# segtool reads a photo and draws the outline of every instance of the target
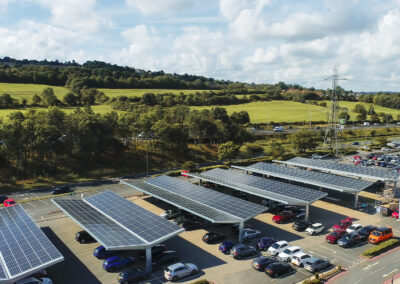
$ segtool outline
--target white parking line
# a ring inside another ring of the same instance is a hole
[[[384,278],[397,271],[399,270],[397,268],[392,271],[388,273],[383,275],[382,277]]]
[[[368,265],[367,266],[363,268],[363,270],[367,270],[376,265],[380,263],[381,262],[375,262],[375,263]]]
[[[363,279],[361,279],[357,280],[357,281],[352,284],[355,284],[360,283],[362,280]]]
[[[393,262],[396,263],[400,261],[400,259],[396,260]]]
[[[386,268],[384,267],[381,268],[371,273],[370,275],[372,275]]]

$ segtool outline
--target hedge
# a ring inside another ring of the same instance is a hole
[[[397,239],[390,239],[379,244],[374,247],[368,249],[363,252],[363,255],[367,257],[372,257],[387,251],[399,245],[400,243],[400,241]]]
[[[211,283],[207,280],[205,279],[201,279],[199,280],[198,280],[194,282],[190,283],[193,284],[207,284]]]

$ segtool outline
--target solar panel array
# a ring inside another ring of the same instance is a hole
[[[292,205],[298,205],[311,203],[326,196],[328,194],[314,190],[273,180],[269,180],[264,178],[253,176],[237,171],[218,169],[214,169],[201,174],[200,176],[208,179],[210,178],[219,179],[221,183],[229,187],[232,185],[237,189],[253,194],[261,196],[268,199],[272,199]],[[251,189],[249,192],[249,186]]]
[[[274,164],[260,162],[246,167],[242,167],[232,166],[235,168],[272,176],[285,179],[304,183],[323,187],[344,192],[348,192],[353,193],[361,191],[367,188],[373,184],[367,181],[324,173],[299,169],[295,168],[291,168]]]
[[[224,213],[220,211],[209,207],[187,198],[152,185],[138,180],[130,180],[128,181],[121,181],[124,183],[136,189],[173,205],[177,207],[185,210],[193,214],[200,215],[201,217],[214,223],[233,223],[240,222],[240,220],[230,215]]]
[[[147,180],[146,183],[150,184],[193,200],[199,203],[226,213],[243,220],[244,221],[249,219],[267,210],[266,207],[224,194],[217,191],[189,183],[179,179],[166,176],[160,176],[155,178]]]
[[[93,208],[88,204],[82,200],[76,199],[53,199],[53,202],[78,223],[88,232],[107,248],[137,245],[142,245],[144,242],[125,229],[115,222],[109,219],[109,218]]]
[[[341,164],[336,162],[317,159],[312,159],[299,157],[295,157],[287,161],[281,162],[289,165],[293,165],[298,166],[311,168],[319,170],[326,171],[343,175],[350,175],[365,178],[380,180],[398,180],[398,175],[395,173],[381,169],[370,167],[364,167],[352,165],[345,164]]]
[[[24,210],[20,204],[17,204],[9,207],[0,209],[0,242],[1,262],[0,279],[12,279],[30,272],[34,273],[38,270],[61,261],[64,259],[60,252],[56,248],[42,231],[36,225]]]
[[[116,194],[110,191],[102,193],[85,198],[85,201],[123,226],[147,242],[151,243],[172,233],[180,229],[179,227],[171,222],[152,213]]]

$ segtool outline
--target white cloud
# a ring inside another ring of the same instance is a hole
[[[141,13],[146,15],[157,14],[163,15],[164,14],[173,14],[182,11],[191,7],[193,3],[193,0],[136,0],[125,0],[128,6],[134,7],[138,9]]]

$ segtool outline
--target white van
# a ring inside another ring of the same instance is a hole
[[[276,132],[283,132],[283,127],[281,126],[277,126],[275,127],[274,127],[273,131]]]
[[[363,125],[365,126],[369,126],[370,124],[370,122],[364,122]]]

